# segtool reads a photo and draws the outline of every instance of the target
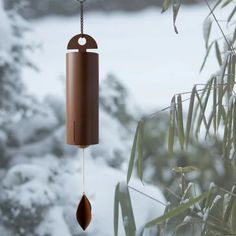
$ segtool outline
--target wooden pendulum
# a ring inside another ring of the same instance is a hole
[[[81,4],[81,33],[73,37],[69,42],[67,47],[68,51],[66,57],[66,122],[67,144],[78,146],[78,147],[83,149],[83,165],[82,169],[83,173],[83,193],[76,212],[76,219],[84,231],[87,228],[91,220],[91,205],[85,194],[84,181],[84,150],[87,146],[98,144],[99,134],[99,82],[98,59],[98,54],[94,52],[88,52],[87,49],[97,49],[97,42],[90,36],[83,33],[83,4],[84,0],[78,0]],[[83,39],[87,42],[81,46],[79,39]]]

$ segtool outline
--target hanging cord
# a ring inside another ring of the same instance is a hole
[[[84,155],[85,157],[84,151],[84,147],[83,149],[83,153],[82,156],[83,154],[82,161],[82,183],[83,181],[82,185],[83,189],[83,194],[85,194],[85,160]]]

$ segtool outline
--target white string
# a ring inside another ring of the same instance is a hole
[[[84,153],[84,149],[83,147],[83,151],[82,164],[82,179],[83,185],[82,183],[83,189],[83,194],[85,194],[85,166]]]

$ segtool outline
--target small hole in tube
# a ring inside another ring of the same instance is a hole
[[[78,39],[79,46],[80,45],[82,46],[86,44],[86,38],[82,37]]]

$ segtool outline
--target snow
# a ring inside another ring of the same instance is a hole
[[[11,127],[9,127],[9,132],[12,132],[15,140],[20,144],[22,144],[34,140],[31,140],[34,134],[44,131],[49,130],[56,127],[58,124],[57,120],[53,114],[47,113],[49,114],[35,114],[35,115],[28,118],[23,119],[18,122],[17,125],[11,125]]]
[[[71,234],[67,225],[65,221],[64,220],[63,213],[63,209],[60,207],[55,207],[53,208],[48,210],[48,213],[46,214],[46,218],[43,222],[37,229],[36,231],[39,236],[49,235],[66,236],[71,236]]]
[[[43,220],[37,228],[38,235],[45,235],[42,233],[51,232],[51,235],[58,235],[71,236],[71,231],[81,232],[79,227],[75,220],[75,212],[81,196],[82,190],[82,178],[81,163],[78,158],[59,159],[51,155],[44,157],[29,159],[25,165],[23,163],[11,168],[3,181],[4,185],[4,191],[13,202],[17,202],[19,206],[30,209],[33,207],[48,206]],[[123,182],[125,178],[125,173],[109,167],[105,164],[93,160],[89,157],[86,157],[85,165],[86,169],[86,194],[92,205],[92,221],[87,231],[88,235],[97,235],[110,236],[113,232],[113,214],[114,192],[115,187],[118,182]],[[138,230],[143,224],[143,223],[161,215],[164,210],[164,206],[145,197],[136,192],[130,190],[130,192],[137,228]],[[165,200],[162,194],[156,187],[148,185],[144,187],[140,182],[132,179],[131,186],[152,196],[165,203]],[[123,229],[121,217],[119,231],[121,235],[125,235]]]
[[[7,197],[14,200],[21,206],[25,208],[30,209],[35,205],[47,205],[51,203],[55,199],[55,195],[50,189],[47,183],[48,175],[47,171],[37,166],[25,164],[20,164],[13,167],[7,174],[3,181],[3,185],[6,189]]]
[[[118,13],[114,14],[90,13],[86,15],[85,30],[96,38],[99,46],[101,82],[110,74],[114,74],[125,84],[132,94],[125,103],[131,113],[137,113],[132,104],[135,100],[141,105],[142,111],[150,111],[160,107],[168,105],[173,93],[191,90],[194,83],[199,83],[209,75],[209,71],[215,71],[216,63],[212,61],[208,62],[209,69],[199,76],[198,71],[205,52],[202,34],[202,21],[209,11],[204,5],[193,8],[182,7],[178,19],[179,36],[175,34],[172,27],[172,18],[170,14],[160,15],[158,11],[150,9],[137,13]],[[37,222],[37,234],[42,236],[47,234],[68,236],[81,234],[81,231],[75,219],[75,212],[82,193],[81,157],[74,155],[76,151],[66,147],[64,138],[65,132],[63,117],[64,105],[58,114],[50,113],[46,115],[38,114],[22,120],[10,128],[19,146],[7,150],[11,159],[9,172],[1,174],[3,186],[0,201],[6,198],[13,219],[19,217],[26,212],[22,209],[30,209],[34,219],[36,208],[40,210],[38,214],[43,220]],[[117,156],[128,157],[132,141],[129,130],[101,107],[100,117],[101,135],[100,145],[86,150],[86,161],[85,165],[86,175],[86,193],[92,205],[92,222],[88,229],[88,235],[101,236],[109,236],[113,234],[113,212],[114,190],[117,183],[121,182],[121,190],[126,189],[123,181],[126,179],[126,172],[109,167],[107,163],[113,163],[117,160]],[[78,33],[79,24],[78,17],[48,17],[41,20],[32,21],[33,36],[29,33],[27,41],[34,43],[41,42],[43,47],[31,55],[35,63],[40,68],[40,74],[28,69],[24,69],[23,77],[28,87],[30,92],[45,102],[44,97],[49,94],[59,96],[61,100],[65,100],[65,62],[66,44],[72,36]],[[138,232],[144,223],[163,214],[164,206],[131,189],[130,193]],[[156,186],[148,185],[143,186],[137,179],[133,178],[129,185],[165,204],[165,198]],[[112,108],[111,112],[115,114],[117,110],[112,99],[119,95],[108,86],[104,86],[101,95],[108,99],[107,105]],[[63,149],[63,155],[59,157],[52,154],[54,145]],[[4,45],[9,35],[9,27],[5,23],[2,30],[6,36],[0,45]],[[38,135],[43,128],[50,131],[47,137]],[[120,216],[119,232],[121,236],[125,235]],[[127,159],[118,161],[123,162],[122,169],[127,169]],[[0,17],[4,21],[5,13],[0,10]],[[6,232],[4,227],[0,224],[0,233]],[[17,229],[24,233],[26,229],[22,227]],[[38,140],[33,140],[33,136],[42,137]],[[4,132],[0,138],[5,143]],[[55,105],[61,107],[62,102]],[[16,203],[19,208],[14,209]],[[6,52],[5,56],[10,58]],[[48,99],[53,103],[53,99]]]
[[[168,105],[171,98],[177,92],[191,91],[194,84],[202,82],[206,80],[212,71],[216,71],[218,67],[215,61],[211,61],[207,62],[208,69],[199,76],[199,71],[205,52],[204,42],[202,32],[202,24],[204,19],[208,13],[208,9],[204,4],[193,8],[182,7],[179,14],[177,23],[179,31],[177,36],[172,27],[172,19],[171,12],[161,15],[160,10],[150,9],[137,13],[133,13],[129,14],[125,13],[105,14],[93,12],[86,14],[85,23],[85,32],[90,34],[98,41],[100,60],[100,77],[102,81],[109,74],[114,74],[124,83],[131,92],[133,99],[141,105],[142,110],[149,111]],[[48,17],[41,20],[33,21],[32,26],[36,37],[28,40],[42,42],[42,48],[33,57],[40,70],[39,74],[29,70],[24,70],[24,75],[25,81],[32,92],[42,98],[46,94],[56,94],[64,97],[65,59],[66,47],[68,42],[71,37],[79,32],[79,22],[78,17]],[[219,35],[218,29],[213,28],[214,35]]]
[[[0,0],[0,10],[1,28],[1,35],[4,35],[4,37],[0,37],[0,54],[1,52],[0,61],[0,65],[4,62],[7,60],[5,59],[9,60],[10,58],[7,52],[11,52],[10,51],[12,44],[12,33],[10,25],[10,23],[7,17],[7,13],[3,10],[2,5],[3,7],[3,0]]]

